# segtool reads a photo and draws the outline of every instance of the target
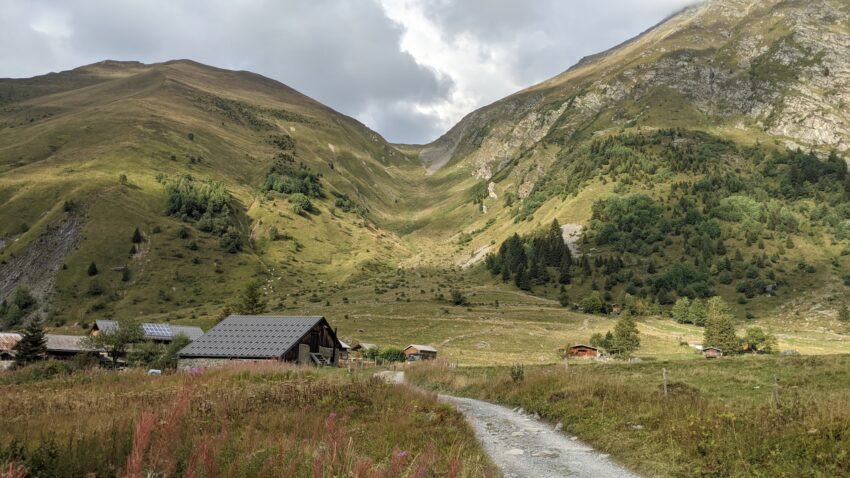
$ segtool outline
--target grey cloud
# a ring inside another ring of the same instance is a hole
[[[461,35],[473,37],[488,45],[515,49],[520,52],[514,64],[505,66],[505,73],[512,76],[518,84],[529,85],[545,80],[567,69],[583,57],[606,50],[644,31],[668,16],[699,0],[646,0],[625,2],[621,0],[528,0],[524,1],[504,0],[430,0],[425,7],[426,15],[442,27],[442,31],[449,41]]]
[[[413,58],[399,49],[401,28],[387,18],[377,3],[327,0],[306,0],[283,2],[260,0],[239,3],[223,0],[199,2],[177,1],[116,2],[109,0],[85,1],[13,1],[5,9],[0,21],[0,44],[17,46],[0,49],[0,77],[23,77],[71,68],[105,59],[132,60],[155,62],[178,58],[187,58],[224,68],[250,70],[276,79],[342,112],[362,119],[365,112],[380,123],[392,126],[385,133],[392,140],[396,136],[421,140],[434,133],[428,124],[417,125],[409,119],[399,124],[397,109],[389,111],[394,120],[382,118],[382,105],[402,103],[428,103],[446,97],[451,87],[451,80],[417,64]],[[71,35],[64,36],[35,31],[32,24],[41,24],[42,28],[67,29]],[[422,118],[412,113],[409,118]]]
[[[415,107],[449,101],[454,87],[452,72],[444,76],[421,65],[399,47],[405,30],[390,20],[376,0],[296,0],[284,2],[272,0],[209,0],[202,2],[183,0],[4,0],[0,24],[0,77],[24,77],[67,69],[106,59],[158,62],[182,57],[224,68],[251,70],[278,80],[346,114],[353,115],[394,142],[427,142],[442,133],[436,116],[418,112]],[[466,35],[488,48],[516,51],[497,71],[519,85],[532,85],[564,70],[582,56],[606,49],[649,27],[689,0],[650,0],[630,3],[617,0],[420,0],[427,15],[447,38]],[[513,91],[493,91],[481,103],[492,101]]]

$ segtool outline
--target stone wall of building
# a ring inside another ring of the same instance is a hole
[[[273,360],[243,359],[211,358],[180,358],[178,361],[178,370],[186,370],[192,368],[209,368],[225,366],[229,364],[244,363],[256,363],[269,362]]]

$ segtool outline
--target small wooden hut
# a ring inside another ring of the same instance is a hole
[[[598,348],[589,345],[581,344],[576,344],[568,348],[568,357],[596,357],[600,355]]]

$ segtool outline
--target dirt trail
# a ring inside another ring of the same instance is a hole
[[[441,400],[452,404],[465,414],[485,450],[506,478],[519,478],[524,477],[547,478],[565,477],[626,478],[638,476],[612,462],[607,455],[599,452],[577,440],[569,437],[545,423],[518,411],[474,399],[448,396],[440,396]]]
[[[546,423],[519,410],[512,410],[505,407],[474,399],[441,395],[440,400],[451,404],[464,414],[475,430],[476,436],[494,463],[501,471],[505,478],[550,478],[571,477],[616,478],[638,478],[635,474],[621,467],[610,460],[607,454],[603,454],[584,444],[574,437],[569,437]],[[375,375],[391,383],[404,384],[404,372],[387,371]]]

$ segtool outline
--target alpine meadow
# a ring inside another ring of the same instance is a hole
[[[637,36],[578,62],[561,73],[471,112],[429,145],[392,143],[360,121],[266,76],[183,60],[151,62],[107,60],[30,78],[0,79],[0,401],[9,414],[0,435],[0,477],[149,476],[479,477],[484,476],[850,476],[850,4],[845,0],[710,0],[689,5]],[[514,429],[485,414],[491,405],[527,424]],[[586,446],[579,459],[556,439]]]

